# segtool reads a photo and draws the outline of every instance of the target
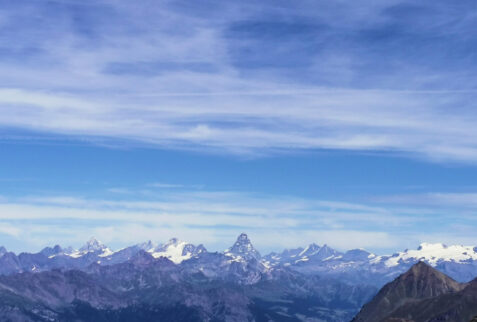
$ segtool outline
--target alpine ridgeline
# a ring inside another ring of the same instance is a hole
[[[379,256],[362,249],[340,252],[326,245],[320,246],[316,244],[261,256],[246,234],[240,234],[234,244],[223,252],[210,252],[202,245],[195,245],[173,238],[163,245],[149,241],[115,251],[93,238],[80,248],[47,247],[37,253],[13,253],[0,246],[0,321],[141,321],[162,320],[187,321],[219,320],[236,321],[350,321],[364,304],[371,300],[380,287],[412,268],[393,282],[400,285],[403,278],[409,283],[410,287],[387,286],[363,309],[356,319],[361,319],[368,313],[384,319],[389,310],[400,311],[400,299],[426,300],[430,297],[467,292],[462,283],[477,277],[477,248],[464,246],[446,246],[442,244],[423,244],[416,250],[408,250],[388,256]],[[426,285],[418,283],[427,274]]]

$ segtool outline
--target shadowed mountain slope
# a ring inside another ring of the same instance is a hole
[[[411,322],[440,321],[467,322],[477,315],[477,280],[466,283],[458,283],[425,263],[417,263],[407,272],[401,275],[392,282],[385,285],[372,300],[363,307],[360,312],[352,321],[356,322],[377,322],[406,321]]]

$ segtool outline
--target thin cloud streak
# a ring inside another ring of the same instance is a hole
[[[14,238],[28,236],[29,240],[38,240],[47,232],[54,231],[58,241],[73,242],[93,233],[100,239],[109,240],[115,245],[123,246],[133,240],[133,236],[162,240],[176,236],[195,242],[210,241],[212,246],[219,249],[225,247],[230,237],[243,231],[256,236],[257,243],[266,250],[276,250],[282,246],[302,245],[306,242],[328,243],[342,249],[358,247],[365,247],[375,250],[397,250],[423,242],[421,226],[426,225],[429,236],[434,240],[444,233],[442,223],[451,220],[458,226],[460,214],[465,212],[466,206],[456,207],[450,213],[448,209],[413,207],[400,207],[384,204],[362,204],[323,200],[312,200],[290,197],[276,197],[236,192],[192,191],[159,193],[154,200],[141,200],[136,192],[133,200],[110,200],[63,196],[10,198],[4,197],[0,203],[0,221],[5,229],[0,232]],[[444,242],[473,239],[472,233],[462,230],[461,239],[448,237]],[[276,244],[278,235],[289,236],[280,242]],[[133,235],[137,231],[141,231],[141,235]],[[54,238],[50,235],[45,241]],[[203,235],[206,240],[199,240]]]
[[[449,207],[457,207],[465,209],[477,209],[477,192],[428,192],[430,193],[398,195],[375,198],[376,201],[384,203],[403,204],[418,206]]]
[[[207,152],[254,156],[302,150],[329,149],[399,153],[435,161],[472,162],[477,160],[476,128],[473,104],[477,95],[469,52],[474,26],[464,5],[453,9],[461,19],[459,24],[443,13],[448,12],[445,3],[433,4],[430,16],[422,15],[416,5],[406,1],[390,1],[380,4],[365,1],[361,9],[342,3],[329,7],[308,1],[301,7],[285,4],[224,1],[220,4],[205,3],[203,8],[164,2],[151,2],[147,10],[124,1],[102,1],[80,6],[76,1],[49,3],[57,9],[55,17],[49,15],[41,1],[6,6],[1,23],[9,32],[0,35],[0,40],[15,45],[1,62],[0,103],[0,125],[61,135],[121,140],[170,149],[193,149]],[[436,46],[446,48],[457,57],[452,60],[440,56]],[[399,48],[407,47],[409,42],[415,42],[416,55],[408,55]],[[32,22],[25,22],[24,13],[38,18]],[[456,33],[468,42],[457,42]],[[78,25],[77,15],[86,20]],[[428,56],[424,62],[416,58]],[[291,33],[279,34],[276,29]],[[329,19],[344,16],[348,19]]]

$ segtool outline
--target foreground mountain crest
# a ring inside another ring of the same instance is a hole
[[[425,263],[418,263],[407,272],[382,288],[372,301],[365,305],[353,321],[370,321],[389,322],[393,321],[422,322],[455,321],[477,321],[477,278],[467,283],[458,283]]]
[[[407,272],[401,275],[392,282],[383,287],[371,302],[365,305],[354,321],[359,322],[377,322],[381,321],[388,316],[390,312],[394,312],[398,308],[409,302],[413,302],[417,300],[435,297],[445,294],[458,292],[463,289],[465,285],[459,283],[428,265],[423,262],[419,262],[411,267]]]

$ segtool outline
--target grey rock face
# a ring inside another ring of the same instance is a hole
[[[259,261],[261,257],[260,253],[254,248],[250,240],[246,234],[242,232],[238,237],[236,241],[232,247],[225,251],[225,254],[237,258],[242,258],[246,260],[250,260],[253,259]]]
[[[95,252],[104,251],[107,247],[99,241],[93,237],[89,240],[88,240],[86,244],[79,249],[80,252]]]

